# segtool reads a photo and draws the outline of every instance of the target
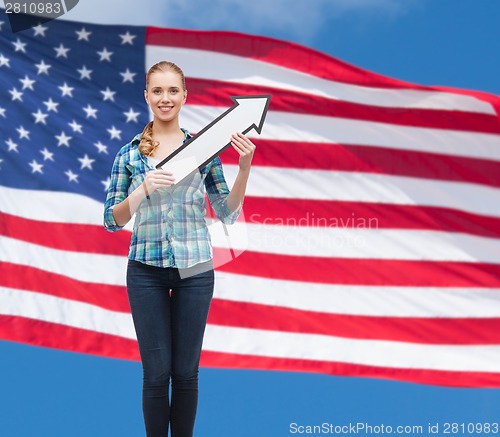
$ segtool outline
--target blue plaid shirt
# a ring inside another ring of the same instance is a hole
[[[136,211],[128,258],[147,264],[160,267],[168,267],[187,268],[212,259],[213,253],[208,228],[205,221],[206,207],[204,186],[216,216],[224,223],[231,224],[236,221],[241,210],[241,206],[234,212],[227,206],[226,199],[229,192],[224,176],[220,158],[218,156],[201,169],[178,184],[171,187],[158,189],[149,196],[144,198]],[[139,152],[138,146],[142,134],[138,134],[127,144],[120,149],[114,161],[111,177],[104,208],[104,225],[106,230],[113,232],[124,228],[117,225],[112,212],[113,207],[121,202],[144,181],[146,172],[154,169],[145,156]],[[185,136],[184,142],[192,137],[184,128]]]

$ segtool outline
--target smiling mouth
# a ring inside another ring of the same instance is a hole
[[[174,108],[171,106],[160,106],[159,108],[161,112],[167,113],[171,111]]]

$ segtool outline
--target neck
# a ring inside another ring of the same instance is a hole
[[[166,136],[174,134],[178,134],[180,130],[178,119],[167,122],[163,122],[155,119],[153,123],[153,136],[155,137],[162,136]]]

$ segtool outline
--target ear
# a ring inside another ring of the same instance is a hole
[[[183,104],[185,103],[187,99],[188,93],[187,88],[184,92],[184,95]]]
[[[144,90],[144,97],[147,104],[149,105],[149,102],[147,90]]]

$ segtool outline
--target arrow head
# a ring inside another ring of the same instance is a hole
[[[260,134],[264,124],[270,102],[271,96],[270,94],[266,95],[240,96],[231,97],[231,98],[240,111],[244,111],[248,116],[252,123],[244,133],[248,132],[249,130],[253,128]]]

